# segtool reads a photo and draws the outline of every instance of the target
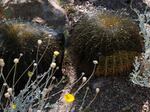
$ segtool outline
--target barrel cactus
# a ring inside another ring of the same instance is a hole
[[[127,73],[131,72],[133,66],[132,65],[135,56],[139,56],[141,53],[143,49],[143,38],[139,33],[139,29],[137,24],[131,19],[124,14],[117,12],[105,10],[97,10],[97,11],[91,14],[85,14],[74,26],[74,27],[71,32],[71,36],[68,40],[69,44],[68,51],[68,55],[71,54],[71,56],[75,61],[73,62],[77,64],[75,65],[79,71],[84,71],[88,73],[88,74],[91,73],[92,69],[92,60],[98,60],[99,62],[95,74],[95,76],[111,76],[123,74],[127,74]]]
[[[64,46],[63,48],[64,39],[62,34],[50,28],[33,23],[29,22],[26,22],[22,20],[2,20],[4,21],[0,21],[0,58],[4,59],[5,63],[5,64],[3,72],[6,77],[9,71],[13,65],[14,64],[13,60],[18,57],[21,52],[23,55],[19,61],[17,68],[16,75],[16,81],[24,71],[28,68],[31,63],[32,63],[34,59],[36,64],[37,63],[36,61],[37,57],[39,61],[43,54],[43,58],[41,60],[38,64],[38,74],[43,73],[50,67],[50,64],[52,60],[54,50],[55,51],[59,51],[60,55],[58,56],[56,61],[58,66],[61,66],[63,56]],[[20,79],[20,81],[16,87],[17,89],[16,88],[17,91],[23,88],[29,76],[25,75]],[[12,75],[10,74],[8,81],[11,86],[12,83]],[[28,70],[28,71],[33,69],[32,65]],[[39,42],[38,44],[38,40],[40,40]],[[38,52],[38,56],[37,56],[37,52]]]

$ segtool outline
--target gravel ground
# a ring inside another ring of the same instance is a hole
[[[100,92],[96,99],[90,107],[90,110],[87,112],[141,112],[144,102],[149,101],[150,101],[150,89],[142,87],[136,86],[138,85],[133,85],[127,78],[123,77],[116,77],[114,78],[110,78],[111,84],[104,86],[100,88]],[[86,99],[86,104],[84,105],[88,105],[88,104],[94,96],[95,94],[95,90],[92,89],[91,88],[87,98]],[[78,101],[78,108],[81,104],[81,100],[78,100],[83,98],[85,92],[85,88],[83,88],[80,92],[77,97]],[[149,110],[148,112],[150,112]]]

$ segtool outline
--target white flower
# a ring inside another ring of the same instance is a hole
[[[10,94],[8,92],[4,94],[5,98],[10,98]]]
[[[8,88],[7,91],[9,94],[12,94],[12,90],[13,92],[12,88]]]
[[[41,45],[42,44],[42,40],[38,40],[38,45]]]
[[[55,68],[56,67],[56,63],[54,62],[52,62],[50,66],[51,68]]]
[[[83,77],[82,80],[83,84],[87,79],[86,77]]]
[[[14,61],[15,64],[19,63],[19,59],[17,58],[15,58]]]
[[[50,35],[49,33],[48,37],[52,37],[51,33]]]
[[[33,66],[36,67],[37,65],[37,63],[34,63]]]
[[[93,60],[93,64],[96,64],[94,65],[98,64],[98,61],[97,60]]]
[[[84,73],[83,71],[81,74],[82,76],[86,74]]]
[[[56,77],[54,76],[53,75],[52,80],[55,80]]]
[[[96,93],[99,93],[100,89],[98,88],[96,88]]]
[[[7,86],[7,83],[3,83],[3,86]]]
[[[23,53],[20,53],[20,56],[23,56]]]
[[[0,61],[0,66],[3,67],[4,67],[5,64],[4,59],[1,58]]]

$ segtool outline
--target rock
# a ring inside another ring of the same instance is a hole
[[[61,29],[65,27],[64,26],[66,23],[66,14],[64,10],[60,7],[58,1],[56,0],[6,0],[2,0],[1,2],[2,6],[6,7],[5,10],[9,10],[11,14],[12,15],[8,18],[21,18],[31,20],[38,17],[44,20],[47,24],[52,26],[53,27]]]
[[[133,12],[130,7],[131,0],[77,0],[78,5],[79,4],[83,4],[88,1],[88,2],[93,4],[93,5],[97,7],[98,6],[102,6],[108,9],[115,10],[125,9],[128,11],[126,12],[132,13],[133,13]],[[142,8],[146,5],[144,4],[142,3],[144,2],[148,4],[148,2],[146,2],[150,0],[134,0],[133,1],[133,6],[139,9],[144,9]]]
[[[150,1],[148,0],[144,0],[142,1],[150,7]]]

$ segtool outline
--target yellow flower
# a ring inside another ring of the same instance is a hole
[[[68,93],[64,95],[64,98],[67,103],[72,103],[75,99],[74,95],[69,93]]]
[[[12,109],[16,109],[16,107],[17,107],[15,103],[14,102],[11,106]]]
[[[33,76],[33,72],[29,71],[28,71],[27,75],[28,73],[28,77],[32,77]]]
[[[60,53],[58,51],[54,51],[54,56],[58,56]]]

